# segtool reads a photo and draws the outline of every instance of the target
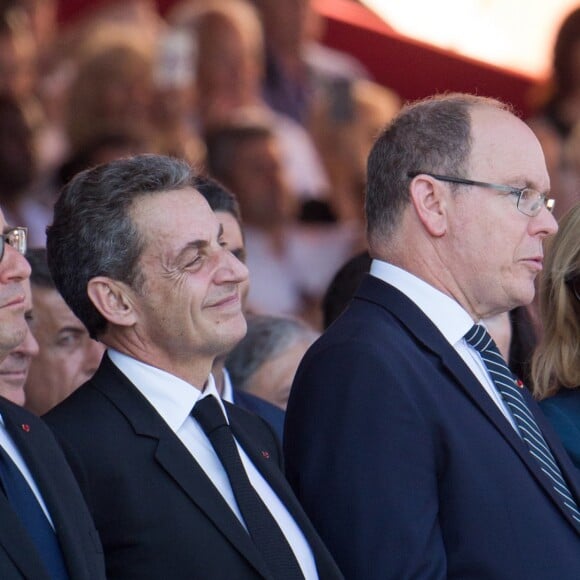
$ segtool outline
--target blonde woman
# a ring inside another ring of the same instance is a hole
[[[543,337],[534,355],[532,369],[535,396],[541,400],[540,405],[562,440],[575,465],[580,469],[580,204],[576,204],[560,221],[560,229],[547,248],[544,270],[540,284],[540,308],[544,330]]]

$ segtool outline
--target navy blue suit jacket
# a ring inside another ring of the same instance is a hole
[[[259,416],[269,424],[275,432],[281,443],[283,438],[284,420],[285,414],[283,410],[264,400],[249,393],[233,389],[233,402],[240,407]]]
[[[519,437],[457,353],[419,308],[398,290],[371,276],[366,277],[347,310],[310,349],[298,369],[286,414],[285,445],[287,475],[297,495],[347,578],[369,580],[408,579],[513,580],[577,580],[580,576],[580,535],[550,484]],[[574,469],[557,438],[528,393],[523,392],[575,496],[580,503],[580,489]]]
[[[101,542],[80,490],[59,446],[49,429],[38,417],[0,397],[0,411],[7,431],[18,448],[40,491],[54,525],[61,547],[65,563],[71,580],[105,580],[105,567]],[[30,538],[9,504],[4,493],[0,491],[0,579],[5,580],[50,580]]]

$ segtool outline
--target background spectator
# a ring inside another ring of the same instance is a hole
[[[45,242],[45,229],[52,216],[51,208],[43,203],[33,192],[33,186],[37,172],[37,161],[33,130],[22,104],[13,97],[6,95],[0,95],[0,202],[3,206],[6,218],[9,224],[20,223],[29,228],[29,243],[31,247],[43,246]]]
[[[228,121],[243,111],[256,109],[263,115],[267,115],[280,148],[283,171],[292,194],[302,200],[313,198],[322,198],[328,195],[328,180],[318,152],[307,130],[290,117],[271,108],[263,98],[262,87],[265,75],[265,55],[261,23],[253,6],[244,0],[186,0],[175,5],[168,18],[178,29],[186,31],[195,47],[195,98],[192,115],[205,132]]]
[[[38,353],[31,363],[25,386],[26,408],[38,415],[43,415],[67,397],[94,374],[100,362],[104,349],[103,345],[90,338],[84,325],[72,312],[57,290],[50,274],[46,260],[46,250],[42,248],[28,250],[27,258],[31,266],[31,282],[34,313],[33,333],[38,343]]]
[[[551,181],[551,190],[556,201],[555,214],[562,217],[573,204],[580,202],[580,58],[580,7],[570,13],[563,21],[555,39],[552,67],[552,76],[546,91],[545,100],[535,117],[528,121],[539,139],[545,154]]]
[[[245,391],[264,399],[284,410],[286,409],[293,379],[299,364],[306,351],[319,335],[306,324],[297,319],[269,316],[250,315],[247,319],[248,323],[248,331],[246,335],[230,353],[225,361],[235,388]]]
[[[275,136],[267,119],[238,119],[211,131],[206,136],[208,167],[209,173],[237,194],[244,222],[244,229],[248,266],[253,275],[248,300],[248,308],[258,313],[300,315],[318,326],[320,299],[331,277],[341,263],[354,251],[357,242],[356,231],[343,224],[305,224],[298,221],[295,201],[289,193],[282,169],[280,153]]]

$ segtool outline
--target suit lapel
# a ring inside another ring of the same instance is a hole
[[[32,578],[40,580],[50,580],[45,568],[38,555],[35,547],[7,500],[4,493],[0,492],[0,544],[13,562],[15,567],[21,572],[24,578]]]
[[[151,405],[120,371],[105,356],[98,372],[92,380],[93,385],[105,395],[115,405],[131,424],[137,436],[156,439],[158,443],[155,457],[160,466],[188,496],[191,500],[221,532],[224,536],[265,578],[270,577],[260,554],[252,542],[246,531],[221,495],[189,452]]]
[[[230,422],[234,435],[254,465],[274,491],[294,519],[306,538],[313,552],[320,577],[340,577],[340,573],[334,561],[292,491],[283,473],[274,458],[276,441],[272,434],[272,446],[260,446],[260,441],[264,438],[248,430],[241,425],[235,414],[231,412],[231,405],[227,405],[227,409]]]
[[[525,443],[514,430],[468,367],[454,349],[446,340],[437,328],[414,303],[396,288],[370,275],[364,279],[357,294],[359,298],[373,302],[392,313],[423,347],[439,357],[443,364],[455,379],[458,385],[491,423],[519,457],[533,476],[558,507],[561,512],[576,530],[578,529],[569,512],[562,504],[560,498],[547,478],[540,468],[538,463],[531,455]],[[576,498],[580,501],[579,489],[573,477],[569,474],[574,472],[569,467],[569,461],[564,457],[564,452],[553,448],[559,447],[555,438],[551,437],[552,431],[548,429],[547,441],[561,467],[566,480],[571,482],[571,488]],[[529,405],[537,420],[539,415],[536,405]],[[544,420],[538,420],[544,433],[546,433]],[[525,396],[526,402],[530,403],[531,397]]]
[[[245,429],[244,430],[228,410],[228,413],[233,433],[236,439],[240,444],[254,465],[276,493],[282,502],[297,521],[306,519],[293,494],[280,468],[272,457],[274,452],[271,448],[262,449],[257,443],[258,439],[251,437]],[[302,522],[298,522],[302,529]]]
[[[25,578],[36,578],[49,580],[46,570],[38,555],[35,547],[3,492],[0,492],[0,543]],[[41,482],[37,478],[37,473],[30,461],[29,442],[23,442],[22,438],[18,436],[16,427],[12,419],[12,411],[9,406],[0,400],[0,410],[7,430],[24,458],[44,497],[44,491],[41,486]]]

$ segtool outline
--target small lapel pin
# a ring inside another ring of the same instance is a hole
[[[516,383],[519,388],[523,388],[524,386],[524,384],[522,380],[518,379],[517,379]]]
[[[266,459],[270,459],[270,455],[269,452],[264,450],[264,451],[261,452],[262,456]]]
[[[30,426],[27,424],[22,424],[21,426],[22,430],[28,433],[30,430]]]

